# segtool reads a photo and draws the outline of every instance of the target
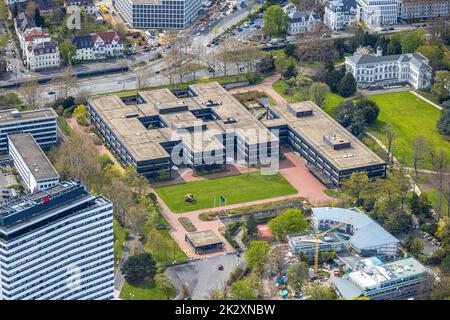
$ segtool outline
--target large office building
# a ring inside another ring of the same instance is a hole
[[[400,0],[399,15],[402,19],[432,18],[433,17],[448,17],[450,13],[450,4],[449,0]]]
[[[317,239],[314,234],[309,234],[301,235],[291,234],[287,236],[288,243],[291,251],[297,254],[302,253],[311,258],[315,256],[316,245],[318,241],[318,247],[319,251],[330,251],[332,250],[338,253],[345,250],[347,246],[347,242],[345,238],[338,234],[334,233],[330,233],[325,235],[324,235]]]
[[[431,87],[432,73],[432,69],[429,65],[429,60],[419,53],[383,56],[379,47],[376,54],[355,55],[345,58],[346,71],[352,73],[358,85],[362,87],[380,87],[398,84],[409,84],[416,89],[425,89]]]
[[[385,177],[386,171],[386,165],[384,161],[344,128],[323,110],[310,100],[285,106],[279,105],[269,107],[268,119],[262,121],[271,130],[278,130],[280,141],[290,144],[307,162],[308,169],[327,186],[338,186],[344,178],[349,177],[353,172],[366,171],[370,178]]]
[[[356,19],[364,23],[369,27],[377,27],[387,25],[392,25],[397,24],[398,18],[399,0],[357,0],[357,12]]]
[[[183,29],[190,25],[197,17],[201,7],[201,0],[114,0],[113,3],[115,7],[119,12],[130,27],[146,29]]]
[[[112,203],[104,197],[92,195],[79,182],[71,180],[62,182],[52,188],[29,195],[23,196],[0,206],[0,300],[69,300],[112,299],[114,292],[113,216],[112,211]]]
[[[372,257],[363,260],[360,268],[349,273],[342,278],[334,278],[332,284],[339,296],[345,299],[353,299],[361,296],[365,296],[372,300],[392,300],[411,299],[423,297],[430,289],[433,281],[429,270],[413,258],[408,258],[387,263],[384,263],[379,259]]]
[[[191,85],[182,95],[177,96],[167,89],[139,92],[136,101],[129,102],[116,96],[111,96],[91,98],[88,102],[88,109],[91,120],[105,140],[124,165],[135,165],[138,172],[148,177],[154,176],[162,170],[170,170],[175,166],[185,165],[196,169],[214,166],[222,166],[235,159],[251,164],[259,164],[263,156],[278,158],[278,138],[274,135],[241,104],[219,84],[213,83]]]
[[[44,190],[54,186],[59,183],[59,176],[58,174],[44,153],[30,133],[18,133],[16,134],[8,135],[8,144],[9,154],[13,161],[15,167],[21,179],[26,186],[29,192],[35,192]]]
[[[51,108],[47,108],[43,109],[38,109],[24,112],[20,112],[16,109],[0,110],[0,153],[4,153],[8,152],[8,135],[15,133],[30,133],[39,145],[41,147],[46,149],[57,142],[57,113]]]
[[[356,21],[356,15],[357,9],[356,0],[332,0],[327,2],[325,6],[324,20],[324,24],[328,26],[331,30],[344,30],[347,26],[354,25]]]
[[[334,232],[340,233],[348,237],[348,245],[359,254],[363,256],[378,256],[392,258],[396,258],[399,241],[381,226],[365,214],[355,209],[350,209],[327,207],[321,208],[312,208],[311,223],[315,230],[319,231],[327,230],[338,225]]]

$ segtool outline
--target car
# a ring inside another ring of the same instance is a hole
[[[155,74],[160,74],[160,71],[158,69],[156,72],[155,70]]]
[[[46,94],[50,95],[54,95],[56,93],[54,91],[50,91]]]
[[[221,264],[218,265],[218,270],[221,271],[225,270],[224,269],[224,266]]]

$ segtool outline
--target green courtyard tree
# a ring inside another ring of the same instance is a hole
[[[306,297],[307,295],[309,300],[336,300],[337,297],[335,291],[330,287],[326,285],[318,284],[310,284],[306,289]]]
[[[357,87],[355,79],[351,73],[347,72],[343,77],[340,82],[338,86],[338,93],[344,97],[349,97],[355,94]]]
[[[254,269],[261,272],[264,268],[269,258],[269,253],[271,248],[268,242],[259,240],[251,242],[248,249],[245,253],[245,259],[249,268]]]
[[[81,104],[75,108],[73,112],[73,116],[76,120],[79,125],[84,126],[88,125],[87,119],[88,111],[87,113],[87,108],[85,105]]]
[[[155,275],[154,280],[157,288],[163,292],[167,300],[168,300],[173,297],[174,293],[175,293],[175,289],[170,279],[166,273],[162,272]]]
[[[147,279],[153,280],[156,272],[156,265],[155,261],[152,256],[148,253],[141,253],[141,254],[130,256],[125,262],[122,266],[121,271],[125,278],[127,282],[133,285],[138,284]]]
[[[76,48],[70,41],[66,39],[60,43],[59,47],[61,55],[66,65],[71,65],[73,62],[74,57],[76,53]]]
[[[281,7],[277,5],[271,5],[265,12],[263,17],[264,21],[263,32],[267,35],[274,37],[281,37],[287,35],[288,25],[288,17]]]
[[[250,279],[242,279],[236,281],[231,285],[230,292],[231,298],[235,300],[256,300],[257,298],[257,292],[254,288],[253,284]]]
[[[320,107],[322,107],[327,97],[330,92],[330,89],[328,85],[324,83],[320,82],[315,82],[310,86],[309,91],[310,96],[311,100],[315,103]]]
[[[363,199],[364,191],[365,187],[369,184],[370,180],[366,172],[353,172],[350,177],[343,180],[341,188],[341,193],[345,198],[351,205],[361,205]]]
[[[287,276],[289,284],[293,289],[297,291],[301,291],[303,285],[307,283],[309,276],[309,270],[308,265],[304,262],[298,262],[300,263],[296,263],[290,264],[287,270]]]
[[[297,233],[303,231],[307,228],[307,223],[300,209],[288,209],[281,214],[270,220],[268,224],[271,232],[277,239],[282,240],[290,233]]]
[[[422,254],[424,247],[423,242],[418,239],[414,238],[414,236],[409,236],[405,243],[405,246],[408,252],[412,255],[416,257],[420,256]]]

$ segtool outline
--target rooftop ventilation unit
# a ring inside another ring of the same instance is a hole
[[[234,118],[226,118],[224,121],[225,125],[226,124],[236,123],[238,121]]]
[[[298,118],[301,118],[311,116],[313,115],[313,109],[308,106],[304,104],[298,104],[294,105],[288,105],[287,107],[288,109],[292,114]]]
[[[12,110],[11,113],[12,117],[15,118],[19,117],[20,116],[20,112],[19,111],[15,109],[16,110]]]
[[[205,102],[205,104],[208,108],[209,107],[215,106],[222,105],[222,101],[215,100],[209,99]]]
[[[323,138],[324,142],[326,143],[335,150],[339,150],[343,149],[348,148],[351,146],[351,141],[347,139],[344,135],[331,133],[332,134],[324,135]],[[342,157],[346,158],[350,156],[349,155],[345,155]]]

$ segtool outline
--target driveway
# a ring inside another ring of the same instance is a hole
[[[170,267],[166,269],[167,273],[180,294],[182,286],[186,284],[189,289],[192,299],[208,299],[210,291],[214,288],[218,288],[221,289],[225,281],[229,278],[230,274],[238,265],[242,267],[245,266],[245,262],[242,257],[238,257],[236,254],[223,254],[225,255],[216,256],[208,258],[195,260],[182,264]],[[218,270],[220,263],[224,267],[222,271]]]

